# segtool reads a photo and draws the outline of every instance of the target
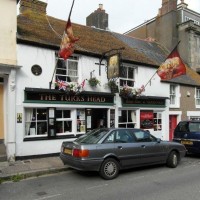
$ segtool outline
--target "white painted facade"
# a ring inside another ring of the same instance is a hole
[[[71,112],[72,126],[72,132],[75,136],[79,134],[76,127],[77,109],[84,109],[86,108],[93,109],[97,108],[102,109],[107,109],[107,124],[110,125],[110,111],[115,109],[115,127],[118,127],[118,117],[124,109],[132,110],[136,113],[135,120],[135,127],[140,129],[140,110],[152,110],[156,112],[160,112],[162,117],[162,131],[155,131],[150,128],[150,132],[157,137],[167,140],[169,131],[169,101],[166,99],[166,104],[163,108],[149,107],[132,107],[132,106],[124,108],[121,102],[121,98],[117,93],[114,99],[114,105],[109,105],[105,106],[101,105],[90,105],[58,104],[24,103],[25,93],[24,94],[25,87],[34,88],[49,89],[49,83],[52,77],[56,62],[55,51],[43,48],[19,44],[17,46],[17,56],[18,64],[23,67],[17,71],[16,86],[16,113],[22,113],[22,123],[16,123],[16,150],[15,154],[17,157],[26,156],[57,153],[60,151],[61,143],[64,141],[74,140],[74,138],[55,139],[45,140],[32,140],[24,141],[25,138],[29,138],[31,136],[25,136],[25,124],[26,108],[41,108],[43,107],[70,108]],[[97,79],[101,81],[101,86],[98,86],[94,89],[89,85],[87,80],[84,89],[86,91],[103,92],[110,93],[110,90],[107,85],[107,73],[105,65],[101,66],[101,75],[99,75],[99,66],[94,63],[99,63],[99,58],[97,58],[81,55],[77,55],[79,59],[78,63],[79,73],[79,84],[85,79],[90,78],[90,72],[93,72],[93,74]],[[159,78],[156,74],[151,81],[146,87],[143,95],[165,97],[169,97],[169,84],[161,83]],[[138,89],[141,85],[145,85],[155,72],[155,70],[157,69],[143,66],[136,66],[135,85]],[[36,64],[42,66],[42,74],[38,76],[33,75],[31,71],[31,67]],[[101,64],[106,64],[104,59]]]

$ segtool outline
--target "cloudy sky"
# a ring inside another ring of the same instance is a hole
[[[163,0],[138,0],[140,1],[134,0],[75,0],[74,6],[71,17],[71,21],[79,24],[86,25],[86,17],[93,12],[99,7],[99,4],[103,4],[103,7],[109,15],[109,29],[114,32],[123,33],[140,24],[154,17],[158,14],[158,10],[161,6]],[[40,0],[48,3],[47,10],[47,14],[55,17],[60,19],[67,20],[69,13],[70,8],[73,0]],[[187,3],[189,8],[199,13],[200,13],[200,0],[185,0],[185,3]],[[177,2],[180,3],[180,0]]]

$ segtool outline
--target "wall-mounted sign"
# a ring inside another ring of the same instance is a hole
[[[130,106],[135,107],[139,107],[137,106],[142,107],[165,107],[165,100],[168,98],[162,97],[158,97],[144,96],[146,97],[142,97],[134,98],[130,99],[122,98],[122,103],[124,107]]]
[[[140,128],[145,129],[149,129],[153,128],[153,111],[149,111],[149,110],[147,111],[141,111],[140,114]]]
[[[108,62],[107,69],[107,75],[108,79],[116,78],[119,77],[119,70],[120,62],[120,58],[119,54],[115,54],[108,57],[108,59],[107,64]]]
[[[84,104],[88,104],[109,105],[113,105],[114,103],[114,95],[109,93],[101,93],[87,92],[83,92],[77,95],[78,94],[67,94],[69,93],[58,91],[60,90],[42,89],[26,88],[25,91],[25,102],[35,102],[40,103],[38,102],[46,103],[63,103],[70,104],[68,103],[76,104],[74,103]]]
[[[22,123],[22,113],[17,113],[17,123]]]

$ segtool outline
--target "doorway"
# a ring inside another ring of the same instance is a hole
[[[86,113],[87,115],[87,131],[92,130],[98,128],[108,127],[107,122],[107,109],[104,109],[100,108],[98,109],[87,109]]]
[[[174,136],[174,129],[176,128],[177,124],[177,115],[170,115],[169,118],[169,140],[172,141]]]

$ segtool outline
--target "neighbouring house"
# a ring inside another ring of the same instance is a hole
[[[177,0],[162,0],[162,6],[159,10],[158,15],[154,18],[146,21],[146,22],[135,27],[123,34],[143,39],[150,37],[154,38],[158,42],[164,46],[168,49],[173,49],[180,40],[179,48],[179,52],[182,58],[187,65],[199,73],[200,71],[200,57],[199,53],[200,49],[200,14],[188,8],[188,4],[185,3],[184,0],[179,4],[177,4]]]
[[[175,79],[169,81],[170,85],[170,99],[169,114],[170,138],[173,138],[173,131],[177,124],[180,120],[193,119],[200,120],[200,100],[199,76],[200,62],[200,14],[188,8],[188,5],[183,1],[177,5],[177,0],[162,0],[162,6],[159,10],[158,14],[155,18],[151,19],[140,25],[130,30],[125,33],[126,36],[137,37],[142,39],[149,38],[153,38],[168,49],[173,49],[179,41],[178,49],[182,59],[186,63],[187,67],[187,75],[179,77]]]
[[[9,1],[5,0],[1,0],[0,13],[1,22],[0,31],[0,160],[6,158],[6,153],[11,160],[13,156],[9,155],[15,155],[15,138],[16,136],[15,131],[16,126],[15,119],[16,121],[15,111],[16,103],[15,99],[16,95],[16,74],[20,67],[17,64],[16,41],[16,33],[17,21],[16,17],[17,7],[16,0],[11,0]],[[7,148],[5,150],[5,144]]]

